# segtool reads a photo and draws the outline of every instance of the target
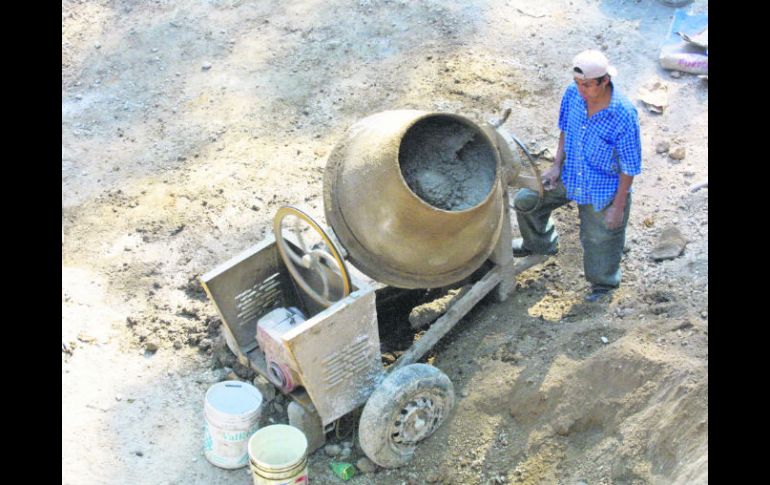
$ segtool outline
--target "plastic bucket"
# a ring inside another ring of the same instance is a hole
[[[258,429],[260,415],[263,398],[259,390],[251,384],[238,381],[223,381],[211,386],[206,393],[204,404],[205,425],[204,430],[204,453],[208,461],[219,467],[229,469],[240,468],[248,464],[248,440]]]
[[[301,484],[308,483],[307,462],[307,453],[308,443],[304,433],[295,427],[282,424],[266,426],[253,434],[248,443],[249,462],[254,485]]]

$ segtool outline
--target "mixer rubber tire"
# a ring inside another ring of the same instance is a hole
[[[419,442],[429,437],[444,421],[454,405],[455,396],[452,382],[442,371],[430,365],[417,363],[405,366],[390,373],[370,396],[364,407],[359,423],[358,438],[361,448],[370,460],[383,468],[395,468],[405,465],[410,461]]]

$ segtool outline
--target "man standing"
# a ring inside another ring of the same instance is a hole
[[[531,254],[556,254],[558,247],[558,236],[550,216],[553,210],[571,201],[578,204],[580,223],[580,239],[584,254],[584,274],[593,287],[585,299],[591,302],[601,299],[619,286],[621,278],[620,264],[631,203],[631,187],[634,176],[641,172],[641,143],[637,111],[630,101],[616,89],[611,79],[617,72],[600,51],[588,50],[577,55],[573,61],[573,82],[566,90],[562,98],[558,123],[561,130],[558,149],[551,167],[542,174],[544,194],[541,202],[537,193],[528,189],[519,190],[514,202],[522,238],[513,240],[514,256],[525,256]]]

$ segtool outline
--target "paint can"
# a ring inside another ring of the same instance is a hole
[[[207,391],[204,402],[205,425],[204,430],[204,453],[208,461],[216,466],[227,469],[236,469],[248,465],[248,439],[258,430],[263,398],[259,390],[251,384],[239,381],[224,381],[213,385]]]

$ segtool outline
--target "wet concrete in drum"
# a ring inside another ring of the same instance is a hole
[[[473,207],[482,202],[492,189],[496,173],[496,163],[493,148],[480,134],[478,130],[449,118],[441,117],[434,117],[419,121],[406,133],[400,147],[399,160],[403,176],[408,186],[418,197],[437,208],[450,211],[462,211]]]

